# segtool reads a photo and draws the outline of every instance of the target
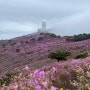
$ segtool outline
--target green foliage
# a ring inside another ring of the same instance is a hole
[[[50,34],[51,37],[58,37],[54,34]]]
[[[58,63],[60,60],[66,60],[66,57],[71,55],[71,53],[70,52],[62,51],[55,51],[57,52],[52,52],[47,56],[52,59],[57,59]]]
[[[68,41],[80,41],[88,39],[90,39],[90,34],[83,33],[85,34],[81,34],[72,36],[67,36],[66,39]]]
[[[15,74],[10,72],[9,72],[5,74],[5,76],[0,79],[0,86],[5,85],[5,86],[9,85],[9,84],[11,80],[11,77],[12,79]]]
[[[75,56],[75,59],[84,58],[86,58],[88,55],[88,53],[80,53],[82,54],[77,54],[79,55]]]
[[[42,33],[44,34],[40,33],[43,35],[48,35],[52,37],[57,37],[55,34],[51,33]]]
[[[61,36],[59,34],[58,36],[52,33],[40,33],[40,35],[49,35],[51,37],[57,38],[61,38]]]

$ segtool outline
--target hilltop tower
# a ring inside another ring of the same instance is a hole
[[[42,28],[40,28],[38,29],[38,33],[45,33],[47,30],[46,25],[46,21],[44,19],[42,22]]]
[[[46,29],[46,21],[44,19],[42,22],[42,31],[45,31]]]

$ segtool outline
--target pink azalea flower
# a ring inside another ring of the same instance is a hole
[[[35,79],[34,82],[36,84],[38,84],[38,80]]]
[[[14,90],[18,90],[18,85],[15,85],[14,88]]]
[[[38,85],[35,90],[41,90],[41,86],[39,85]]]
[[[53,86],[51,86],[50,90],[57,90],[57,88]]]
[[[45,87],[47,87],[47,82],[43,82],[42,85]]]
[[[33,75],[33,73],[30,73],[29,76],[32,77]]]
[[[36,70],[35,69],[34,74],[36,74],[40,71],[38,70]]]
[[[40,78],[41,77],[45,75],[45,72],[44,71],[40,71],[39,74]]]
[[[26,65],[24,69],[24,70],[28,71],[30,68]]]
[[[51,69],[51,73],[52,71],[53,73],[56,72],[56,68],[54,67],[52,67]]]
[[[7,90],[7,87],[3,86],[5,87],[2,87],[2,90]]]

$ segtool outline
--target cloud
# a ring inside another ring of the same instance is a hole
[[[19,33],[26,32],[24,33],[31,32],[32,34],[33,30],[35,33],[36,30],[34,29],[37,29],[37,25],[34,24],[29,22],[25,23],[11,22],[0,22],[0,26],[1,24],[0,28],[4,31],[2,32],[12,33],[13,32],[17,34]]]
[[[62,19],[61,21],[58,21],[58,19],[55,20],[56,23],[52,26],[51,25],[52,29],[49,31],[56,33],[57,34],[64,35],[62,36],[67,35],[72,35],[82,33],[90,33],[90,29],[89,31],[90,27],[89,25],[90,21],[90,12],[86,11],[79,13],[63,18]]]
[[[81,33],[89,33],[90,25],[89,26],[90,20],[90,0],[73,0],[75,1],[69,0],[0,0],[0,37],[1,39],[10,38],[35,32],[37,31],[37,29],[41,27],[41,21],[44,19],[46,19],[48,29],[49,28],[51,28],[51,30],[49,31],[56,33],[56,34],[65,35],[71,35]]]
[[[24,22],[21,23],[9,21],[7,22],[0,22],[0,27],[1,31],[0,32],[0,37],[1,35],[2,39],[5,38],[3,39],[8,39],[14,37],[28,34],[29,33],[37,32],[36,31],[38,27],[36,27],[38,26],[33,23],[28,22],[24,23]]]

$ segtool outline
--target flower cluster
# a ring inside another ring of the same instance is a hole
[[[19,74],[19,76],[15,76],[12,81],[10,85],[9,86],[5,86],[1,89],[4,90],[6,90],[7,87],[7,90],[13,90],[11,89],[18,90],[57,90],[58,88],[57,89],[54,85],[53,87],[52,80],[51,82],[49,78],[51,78],[52,76],[52,79],[54,74],[56,71],[56,67],[53,67],[48,71],[41,70],[41,71],[37,69],[38,70],[30,71],[30,68],[27,66],[23,69],[25,73],[24,74],[22,73]]]

